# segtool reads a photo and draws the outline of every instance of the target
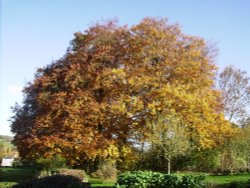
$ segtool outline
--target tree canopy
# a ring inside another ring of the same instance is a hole
[[[166,19],[145,18],[138,24],[130,27],[126,26],[119,26],[116,21],[109,21],[103,24],[97,23],[84,32],[77,32],[64,57],[43,68],[37,70],[34,80],[26,86],[24,90],[25,98],[23,104],[14,108],[15,115],[12,120],[12,132],[15,133],[14,141],[22,157],[31,158],[60,154],[73,164],[87,159],[104,158],[117,158],[126,154],[135,141],[148,140],[151,131],[148,124],[153,124],[161,117],[165,118],[164,125],[168,123],[167,118],[174,116],[187,132],[191,143],[199,148],[209,148],[222,143],[233,132],[231,126],[224,118],[221,100],[220,92],[214,88],[214,79],[216,67],[213,61],[213,55],[207,42],[201,38],[184,34],[178,24],[170,25]]]
[[[243,120],[249,117],[249,115],[247,112],[247,107],[250,103],[250,79],[247,75],[247,72],[239,69],[232,66],[228,66],[220,73],[218,83],[219,88],[222,92],[225,117],[231,121],[245,121]]]

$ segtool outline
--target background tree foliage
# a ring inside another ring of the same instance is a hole
[[[249,131],[249,111],[248,107],[250,103],[250,89],[249,78],[246,71],[244,71],[233,66],[228,66],[219,74],[218,81],[218,89],[221,91],[225,117],[234,125],[236,130],[237,130],[237,134],[229,140],[223,148],[218,148],[221,150],[217,154],[218,161],[217,165],[220,171],[225,173],[234,172],[245,171],[249,171],[249,140],[250,136]]]
[[[248,77],[247,72],[239,69],[232,66],[228,66],[220,73],[218,83],[219,88],[222,92],[222,96],[224,107],[224,112],[226,117],[231,121],[241,121],[245,119],[249,116],[247,113],[247,106],[249,106],[250,102],[250,81],[249,83],[250,78]]]
[[[220,171],[230,173],[247,171],[250,172],[250,128],[249,123],[250,122],[246,121],[243,127],[237,127],[237,134],[229,140],[227,144],[225,144],[223,148],[222,147],[219,154],[220,164],[219,162],[220,170]]]
[[[15,157],[17,156],[17,152],[14,145],[10,143],[13,138],[9,136],[0,135],[0,163],[2,159],[2,158],[6,158]]]
[[[216,67],[213,61],[213,55],[209,46],[204,40],[198,37],[183,34],[178,25],[170,25],[166,19],[145,18],[137,25],[131,27],[125,26],[118,26],[115,21],[109,21],[103,24],[97,23],[85,31],[76,33],[67,52],[63,58],[37,71],[34,81],[28,84],[24,90],[25,98],[23,104],[14,108],[15,115],[12,120],[12,131],[15,135],[14,142],[23,158],[51,157],[58,154],[67,159],[70,164],[76,165],[88,160],[93,160],[99,158],[110,158],[124,160],[133,150],[134,143],[150,142],[152,130],[146,124],[153,124],[160,118],[164,119],[164,126],[158,125],[163,133],[168,125],[170,115],[174,114],[185,130],[191,144],[197,148],[210,148],[224,143],[225,140],[233,134],[232,126],[224,119],[220,98],[220,94],[214,87],[214,78]]]

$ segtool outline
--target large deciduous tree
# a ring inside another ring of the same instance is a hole
[[[247,118],[247,107],[250,103],[250,79],[247,75],[247,72],[239,69],[232,66],[228,66],[220,73],[218,83],[219,88],[222,92],[222,96],[224,107],[224,112],[227,118],[231,121],[242,121],[246,116]]]
[[[81,161],[97,158],[118,157],[123,158],[129,150],[134,141],[144,141],[148,139],[151,131],[148,127],[146,122],[155,123],[160,116],[166,119],[163,127],[167,126],[169,115],[173,114],[185,129],[193,145],[202,148],[212,147],[223,142],[224,138],[232,133],[230,125],[224,120],[220,102],[220,93],[213,88],[216,67],[212,61],[210,49],[204,39],[183,34],[178,25],[170,25],[166,19],[145,18],[142,22],[131,27],[126,26],[120,27],[113,21],[102,24],[96,24],[85,31],[76,33],[69,49],[63,58],[37,71],[34,81],[26,86],[24,90],[25,97],[23,105],[14,109],[15,115],[12,121],[12,131],[15,135],[14,141],[22,157],[35,158],[42,156],[50,157],[59,154],[66,158],[72,165]]]

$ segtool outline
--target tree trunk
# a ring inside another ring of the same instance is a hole
[[[169,155],[167,160],[168,162],[168,173],[170,176],[171,170],[171,159]]]
[[[250,158],[248,156],[246,160],[247,162],[247,169],[249,173],[250,171]]]
[[[141,169],[143,165],[143,160],[144,154],[143,156],[144,152],[144,144],[146,143],[142,142],[141,145],[139,156],[140,161],[139,164],[139,168]]]

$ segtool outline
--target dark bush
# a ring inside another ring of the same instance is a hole
[[[63,175],[52,175],[54,176],[49,176],[32,180],[32,181],[21,183],[13,186],[13,188],[87,188],[91,187],[86,183],[82,183],[81,180],[73,176]]]

